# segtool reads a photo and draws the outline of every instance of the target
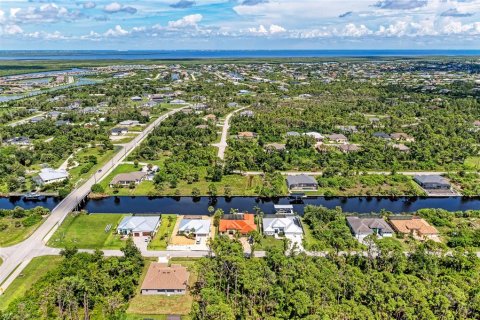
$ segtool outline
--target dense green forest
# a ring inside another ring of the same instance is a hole
[[[230,141],[231,147],[227,155],[227,168],[245,170],[314,170],[335,168],[341,172],[357,172],[365,170],[390,170],[394,169],[413,170],[460,169],[467,157],[477,155],[480,132],[473,127],[473,123],[479,116],[480,101],[466,94],[470,88],[468,84],[458,85],[445,86],[452,91],[448,94],[426,92],[416,87],[396,86],[357,81],[345,78],[332,83],[325,83],[314,80],[307,84],[292,84],[289,88],[288,97],[276,98],[266,95],[264,91],[276,91],[276,88],[259,86],[255,100],[250,109],[254,112],[254,116],[236,115],[232,120],[231,134],[246,131],[256,132],[259,138],[252,141]],[[315,140],[306,136],[287,136],[286,133],[292,131],[300,133],[318,132],[325,136],[341,133],[345,135],[350,143],[360,146],[359,152],[340,152],[335,145],[324,144],[324,150],[315,150]],[[394,141],[389,138],[377,137],[378,133],[389,135],[393,133],[405,133],[415,141]],[[285,143],[285,149],[277,151],[268,150],[265,146],[272,142]],[[400,150],[394,146],[399,143],[403,143],[409,148],[408,152]],[[309,98],[295,98],[307,94]]]
[[[245,259],[240,242],[219,236],[212,245],[215,256],[204,258],[198,262],[199,277],[193,289],[197,298],[192,311],[193,319],[224,319],[378,319],[480,319],[480,262],[476,255],[462,249],[448,254],[432,242],[421,244],[408,257],[403,253],[401,247],[390,241],[376,241],[375,249],[369,250],[366,255],[311,257],[304,254],[286,256],[280,249],[270,249],[265,259]]]
[[[74,247],[63,250],[64,259],[59,266],[43,277],[22,297],[11,303],[7,310],[0,314],[0,319],[4,320],[49,319],[122,319],[130,298],[134,295],[143,267],[143,259],[139,251],[130,239],[122,250],[125,256],[104,258],[102,252],[97,251],[93,254],[79,253]]]

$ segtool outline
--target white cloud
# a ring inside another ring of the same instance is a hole
[[[258,35],[271,35],[281,33],[285,33],[287,30],[283,27],[278,25],[272,24],[268,27],[268,30],[264,25],[260,25],[258,28],[252,27],[253,28],[248,28],[248,32]]]
[[[125,6],[117,2],[112,2],[112,3],[105,5],[103,9],[104,12],[114,14],[112,13],[125,12],[131,14],[135,14],[137,11],[137,9],[133,7],[129,6]]]
[[[8,35],[14,35],[21,34],[23,33],[23,29],[17,25],[5,25],[3,28],[3,32],[1,33]]]
[[[199,22],[202,21],[203,17],[201,14],[191,14],[193,15],[188,15],[178,20],[174,21],[169,21],[168,23],[168,27],[171,28],[177,28],[192,27],[196,27]]]
[[[350,37],[360,37],[371,34],[373,32],[363,24],[358,26],[352,23],[348,23],[343,29],[340,33],[341,36]]]
[[[92,1],[86,1],[88,2],[84,2],[82,5],[84,9],[91,9],[96,7],[96,3]]]
[[[108,31],[104,33],[104,36],[109,37],[114,36],[112,37],[124,36],[129,34],[129,32],[121,27],[120,25],[116,25],[113,29],[109,29]]]
[[[286,32],[286,29],[281,26],[273,24],[271,24],[269,30],[271,34],[273,34]]]

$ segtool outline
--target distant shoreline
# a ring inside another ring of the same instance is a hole
[[[327,58],[403,58],[452,57],[480,57],[480,49],[470,50],[443,50],[440,49],[436,50],[130,50],[126,51],[104,50],[0,50],[0,61],[14,61],[73,60],[193,60],[216,59],[291,59],[300,58],[304,59]]]

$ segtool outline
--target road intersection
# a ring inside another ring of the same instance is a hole
[[[113,171],[148,135],[157,126],[169,116],[186,107],[182,107],[168,112],[156,119],[131,141],[123,145],[121,150],[114,155],[105,165],[81,185],[75,189],[54,208],[48,217],[31,236],[22,242],[10,247],[0,248],[0,257],[4,260],[0,267],[0,295],[22,271],[31,259],[39,255],[52,254],[58,254],[57,249],[47,248],[45,245],[58,227],[59,227],[68,214],[75,209],[82,200],[86,198],[90,191],[92,186]]]

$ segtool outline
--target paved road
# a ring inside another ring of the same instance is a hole
[[[411,176],[420,175],[442,175],[450,172],[438,171],[404,171],[402,172],[397,172],[397,174],[407,175]],[[280,173],[283,175],[298,175],[302,174],[315,176],[322,175],[322,171],[308,172],[310,171],[281,171]],[[262,171],[243,171],[235,170],[234,173],[246,175],[262,175],[265,173]],[[366,171],[367,174],[374,174],[389,175],[392,173],[389,171]]]
[[[40,112],[26,118],[21,119],[10,123],[9,122],[8,126],[12,126],[12,127],[26,123],[28,123],[29,120],[36,117],[44,116],[47,113],[45,112]]]
[[[0,294],[5,290],[18,275],[33,257],[37,256],[45,248],[44,246],[67,215],[76,208],[80,200],[85,198],[91,190],[91,186],[105,177],[121,163],[136,146],[143,141],[152,130],[170,115],[182,109],[180,108],[171,111],[160,117],[148,126],[134,139],[130,142],[125,144],[119,152],[114,155],[112,159],[101,168],[101,171],[97,172],[84,183],[75,189],[54,208],[49,216],[41,226],[26,240],[16,245],[5,248],[0,248],[0,256],[4,260],[0,268]]]
[[[226,116],[222,130],[221,142],[212,145],[219,148],[217,156],[222,160],[224,160],[226,147],[228,146],[227,143],[228,132],[230,127],[230,119],[233,115],[233,114],[242,110],[246,108],[247,107],[244,107],[237,109],[232,112]]]

